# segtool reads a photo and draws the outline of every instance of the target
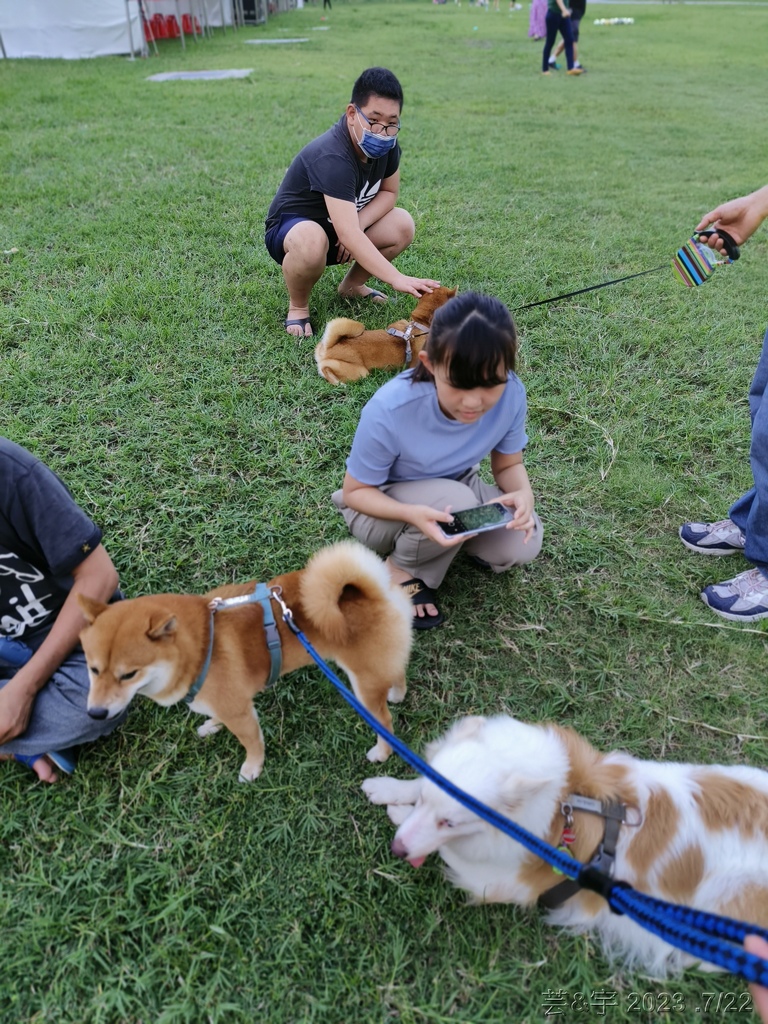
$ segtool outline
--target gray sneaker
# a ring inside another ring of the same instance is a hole
[[[702,554],[720,556],[730,555],[745,549],[745,537],[742,531],[728,518],[714,523],[705,523],[691,522],[683,524],[679,530],[679,535],[682,542],[687,548]]]
[[[701,593],[701,599],[716,613],[726,619],[733,621],[752,622],[768,617],[768,579],[757,567],[742,573],[733,578],[722,583],[708,586]]]

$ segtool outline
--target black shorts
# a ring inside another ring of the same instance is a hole
[[[303,216],[291,214],[282,214],[277,224],[265,233],[265,245],[270,255],[281,266],[285,257],[284,240],[287,234],[294,225],[302,221],[311,220],[322,228],[328,238],[329,245],[326,260],[326,266],[337,265],[338,238],[330,221],[326,220],[317,221]]]

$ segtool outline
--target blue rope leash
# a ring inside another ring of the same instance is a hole
[[[768,986],[768,961],[745,951],[741,946],[746,936],[752,934],[768,939],[768,929],[661,900],[639,892],[627,884],[585,867],[462,790],[435,770],[382,725],[357,699],[323,660],[293,620],[292,614],[277,594],[273,595],[281,605],[285,622],[323,673],[344,699],[377,735],[381,736],[407,764],[484,820],[518,842],[565,876],[577,880],[582,887],[597,892],[605,898],[614,912],[626,916],[673,946],[740,976],[749,982]]]

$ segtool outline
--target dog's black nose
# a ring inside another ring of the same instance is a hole
[[[108,709],[103,707],[88,708],[88,714],[91,718],[95,719],[100,720],[107,718],[108,714]]]
[[[391,851],[393,855],[401,859],[405,859],[407,855],[407,850],[404,844],[396,838],[391,842]]]

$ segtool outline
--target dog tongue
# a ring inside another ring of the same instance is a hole
[[[414,868],[419,868],[423,864],[427,857],[423,856],[421,857],[409,858],[408,863]]]

